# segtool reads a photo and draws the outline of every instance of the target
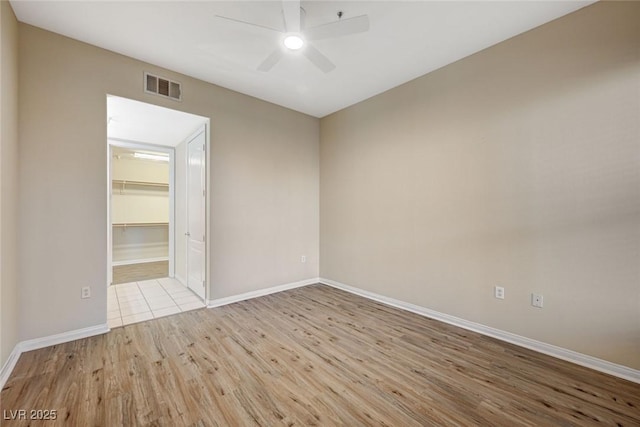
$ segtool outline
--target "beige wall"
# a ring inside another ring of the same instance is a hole
[[[169,253],[169,232],[168,225],[144,226],[132,226],[130,225],[125,227],[117,226],[113,228],[112,240],[113,244],[112,260],[115,265],[129,264],[147,261],[157,261],[159,258],[168,259]]]
[[[333,280],[640,370],[640,81],[640,3],[636,2],[598,3],[512,39],[321,120],[321,276]],[[531,292],[544,294],[544,309],[530,307]],[[506,300],[493,298],[493,285],[506,287]]]
[[[107,189],[106,94],[113,94],[211,118],[211,248],[211,298],[218,298],[318,276],[318,147],[319,121],[311,117],[20,23],[20,83],[19,89],[21,212],[20,284],[21,288],[20,339],[28,339],[106,323]],[[183,82],[183,103],[143,93],[142,80],[144,70]],[[92,299],[80,300],[80,287],[93,286]],[[308,255],[309,263],[300,264],[300,253]]]
[[[111,199],[111,216],[112,223],[152,223],[169,222],[169,189],[168,185],[170,176],[169,163],[156,161],[132,158],[118,153],[125,153],[129,151],[114,148],[114,155],[111,161],[112,172],[111,177],[113,181],[135,181],[139,182],[167,184],[167,187],[157,186],[138,185],[129,183],[114,182]]]
[[[18,294],[17,271],[17,245],[18,213],[17,209],[18,191],[18,65],[18,24],[9,3],[3,0],[0,3],[0,47],[1,51],[0,82],[0,273],[0,367],[3,366],[18,340]]]
[[[111,146],[112,153],[111,166],[111,178],[115,181],[133,181],[158,184],[167,184],[167,186],[152,186],[118,182],[113,183],[111,198],[111,223],[116,224],[155,223],[167,223],[159,226],[114,226],[112,230],[112,261],[116,263],[124,261],[139,261],[147,259],[168,258],[169,252],[169,216],[170,209],[169,188],[170,170],[168,162],[155,161],[131,157],[135,151]]]
[[[149,160],[130,157],[126,157],[126,153],[130,155],[136,150],[130,150],[114,147],[114,157],[112,160],[112,179],[117,180],[136,181],[169,184],[169,163],[167,162]]]

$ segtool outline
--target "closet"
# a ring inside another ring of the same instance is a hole
[[[168,261],[169,251],[169,156],[165,153],[112,146],[112,176],[111,208],[112,230],[112,260],[113,266],[129,265],[163,261]]]

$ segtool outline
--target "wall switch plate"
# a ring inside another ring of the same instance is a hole
[[[86,299],[91,297],[91,288],[88,286],[81,288],[81,297],[82,299]]]
[[[531,305],[538,308],[542,308],[543,306],[543,295],[537,294],[531,294]]]
[[[495,286],[494,289],[494,294],[495,298],[502,299],[506,298],[505,297],[505,291],[504,287],[499,286]]]
[[[306,255],[302,255],[301,258],[301,263],[306,263],[306,259],[307,259]]]

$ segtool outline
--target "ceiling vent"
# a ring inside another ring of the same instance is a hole
[[[169,98],[174,100],[181,101],[181,84],[177,82],[145,72],[144,75],[144,90],[146,93],[150,93]]]

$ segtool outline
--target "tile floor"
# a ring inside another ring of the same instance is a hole
[[[176,280],[171,278],[156,279],[115,285],[108,288],[108,326],[112,328],[191,310],[205,307],[204,302],[190,290]]]

